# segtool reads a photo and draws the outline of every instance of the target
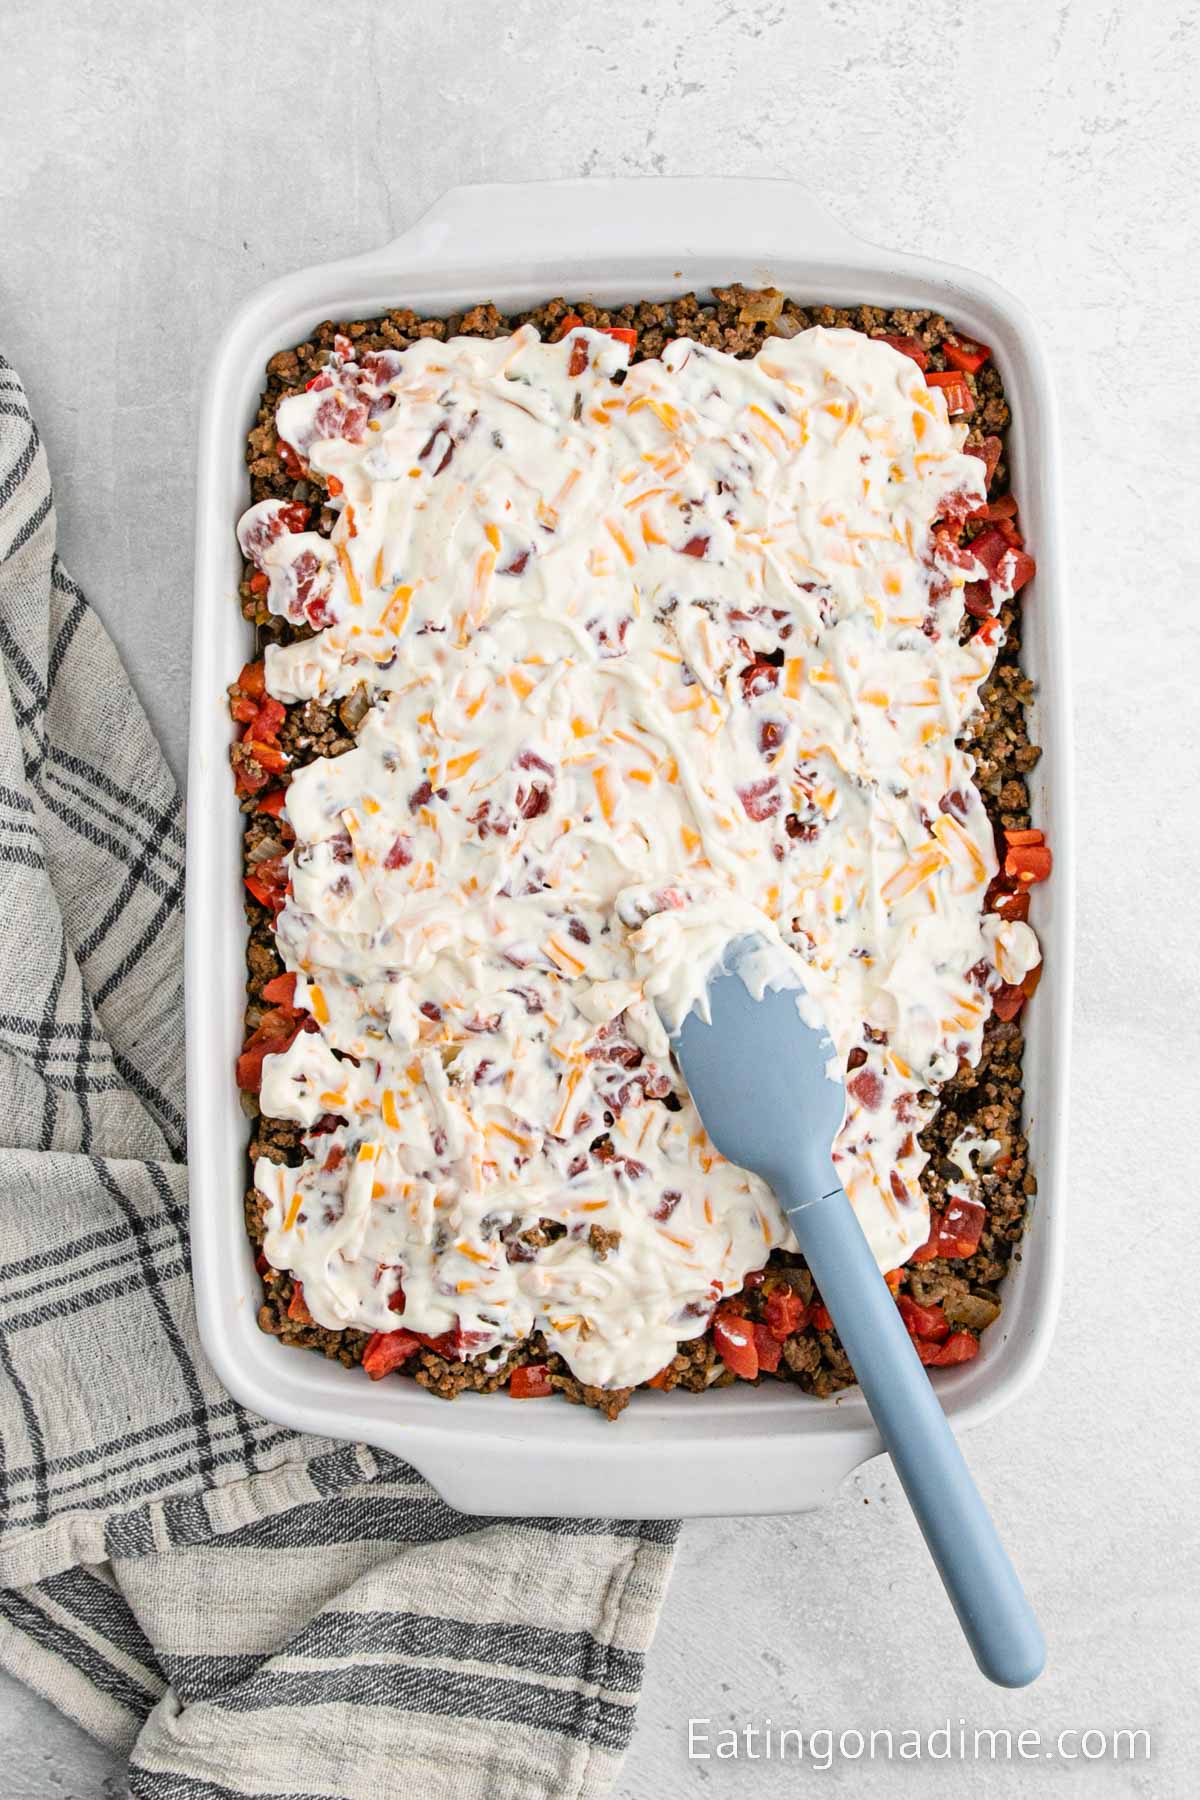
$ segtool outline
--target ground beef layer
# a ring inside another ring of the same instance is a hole
[[[310,528],[331,532],[335,517],[317,480],[301,478],[275,435],[275,410],[284,397],[303,388],[325,361],[339,332],[363,350],[403,347],[417,338],[507,334],[528,321],[550,338],[569,314],[591,327],[632,326],[639,332],[633,359],[656,356],[673,337],[688,337],[738,356],[753,356],[768,335],[790,336],[815,324],[917,339],[933,371],[948,367],[942,347],[955,328],[940,315],[922,310],[803,305],[733,285],[705,303],[693,295],[608,309],[558,298],[526,313],[504,316],[488,303],[445,318],[424,318],[405,308],[371,320],[320,324],[307,342],[273,356],[246,454],[252,500],[278,497],[311,507]],[[1023,1232],[1035,1181],[1022,1128],[1022,1034],[1019,1018],[1006,1022],[992,1016],[978,1067],[964,1067],[941,1089],[939,1110],[919,1140],[930,1156],[921,1182],[932,1208],[944,1207],[947,1183],[962,1179],[947,1153],[964,1128],[1000,1141],[1001,1157],[970,1186],[987,1213],[978,1248],[970,1256],[912,1262],[899,1272],[898,1292],[924,1307],[939,1307],[952,1330],[979,1333],[996,1320],[1002,1307],[1001,1284]],[[1032,687],[1022,672],[1020,596],[999,610],[1006,640],[964,743],[976,760],[976,781],[997,834],[1030,825],[1027,777],[1040,755],[1027,730]],[[792,1289],[805,1322],[784,1341],[778,1369],[757,1381],[782,1380],[822,1398],[854,1383],[853,1370],[821,1307],[802,1256],[776,1251],[762,1275],[749,1280],[739,1300],[750,1320],[764,1320],[773,1295]],[[545,1365],[553,1391],[616,1418],[632,1394],[586,1387],[536,1333],[489,1371],[480,1359],[452,1360],[427,1349],[416,1352],[401,1373],[441,1396],[500,1390],[519,1365]],[[251,1184],[246,1196],[246,1228],[257,1251],[264,1292],[258,1323],[265,1332],[351,1365],[361,1362],[368,1335],[354,1330],[328,1331],[313,1322],[290,1274],[272,1269],[261,1255],[263,1198]],[[357,693],[329,708],[314,702],[289,707],[277,737],[294,767],[348,750],[366,708],[365,696]],[[990,361],[965,379],[975,398],[967,445],[1000,440],[988,496],[995,501],[1010,490],[1003,444],[1011,417],[998,371]],[[257,1030],[269,1008],[261,990],[283,968],[275,949],[271,912],[247,891],[247,1037]],[[697,1392],[736,1381],[714,1348],[711,1331],[683,1344],[653,1386]],[[254,1093],[242,1094],[251,1125],[249,1157],[292,1163],[301,1161],[301,1126],[261,1115]],[[291,834],[251,796],[243,801],[247,873],[287,849]],[[239,596],[243,614],[256,628],[258,646],[306,634],[269,613],[246,564]]]

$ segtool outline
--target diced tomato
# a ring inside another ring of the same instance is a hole
[[[853,1094],[862,1106],[868,1110],[878,1110],[883,1098],[883,1083],[878,1073],[870,1068],[863,1068],[846,1081],[846,1090]]]
[[[1000,437],[993,435],[985,436],[979,443],[965,446],[966,453],[977,457],[985,463],[985,486],[990,486],[1002,455],[1003,446]]]
[[[1000,582],[1015,595],[1026,585],[1036,571],[1036,561],[1022,549],[1013,545],[1011,530],[1005,530],[1008,521],[1002,520],[995,524],[990,524],[973,539],[969,547],[970,551],[985,568],[991,582]]]
[[[951,335],[944,340],[942,347],[946,362],[954,370],[974,374],[992,357],[992,351],[987,345],[971,339]]]
[[[264,696],[259,703],[253,735],[257,740],[266,740],[273,739],[286,718],[286,710],[280,702],[271,696]]]
[[[583,326],[583,321],[579,316],[573,313],[567,313],[560,321],[554,335],[554,341],[561,341],[571,332]]]
[[[244,693],[258,699],[265,695],[265,669],[262,660],[244,665],[237,679],[236,686]]]
[[[246,875],[244,879],[244,885],[259,904],[268,908],[272,907],[273,902],[271,893],[264,882],[255,875]]]
[[[243,724],[249,724],[257,717],[258,709],[257,703],[250,697],[240,694],[231,699],[229,709],[234,720]]]
[[[651,1388],[659,1390],[666,1390],[668,1379],[672,1370],[672,1365],[668,1364],[647,1381],[645,1385]]]
[[[609,327],[604,329],[604,334],[624,343],[632,350],[636,346],[638,335],[637,329],[630,327]]]
[[[586,341],[578,338],[572,345],[568,368],[568,374],[572,379],[584,374],[588,366],[588,354]]]
[[[257,804],[256,811],[276,818],[280,817],[286,804],[286,789],[278,788],[264,795]]]
[[[884,342],[901,354],[906,356],[915,362],[923,373],[928,365],[928,356],[919,339],[913,336],[882,334],[876,341]]]
[[[991,994],[993,1011],[996,1017],[1005,1022],[1010,1022],[1018,1016],[1024,1005],[1026,997],[1022,986],[1004,983]]]
[[[752,1325],[725,1306],[716,1314],[713,1325],[713,1340],[718,1353],[728,1369],[741,1378],[754,1379],[758,1374],[759,1360]]]
[[[235,789],[238,795],[244,797],[254,795],[267,785],[269,777],[265,770],[253,770],[239,763],[234,768]]]
[[[940,1254],[939,1239],[941,1216],[937,1210],[931,1208],[929,1233],[925,1243],[912,1253],[907,1260],[909,1264],[920,1264],[934,1259]]]
[[[798,1293],[788,1287],[772,1293],[767,1297],[765,1309],[767,1326],[773,1335],[782,1342],[803,1326],[807,1322],[808,1309]]]
[[[743,1283],[743,1291],[750,1292],[762,1287],[766,1272],[763,1268],[749,1273],[745,1277]]]
[[[930,371],[925,376],[927,386],[940,388],[944,396],[949,416],[969,416],[974,410],[974,398],[962,374],[951,371],[942,372]]]
[[[1017,920],[1025,923],[1029,917],[1030,902],[1028,888],[1012,893],[999,893],[992,899],[991,910],[1006,920]]]
[[[973,1334],[965,1329],[953,1333],[939,1346],[936,1357],[932,1359],[936,1366],[952,1366],[972,1360],[979,1354],[979,1339]]]
[[[290,1320],[303,1325],[311,1325],[314,1321],[304,1298],[302,1283],[298,1280],[294,1282],[293,1293],[288,1306],[288,1316]]]
[[[774,1372],[778,1369],[782,1353],[781,1341],[774,1335],[766,1324],[757,1321],[753,1327],[754,1344],[759,1371]]]
[[[514,1369],[509,1379],[509,1391],[512,1398],[523,1399],[546,1397],[554,1393],[546,1364],[527,1364]]]
[[[267,1040],[257,1043],[251,1041],[238,1057],[236,1067],[236,1082],[240,1090],[257,1093],[261,1087],[263,1062],[267,1055],[280,1054],[288,1048],[296,1033],[292,1032],[290,1037],[275,1041]]]
[[[940,1305],[928,1307],[920,1305],[908,1295],[900,1294],[895,1301],[910,1335],[916,1338],[942,1340],[948,1336],[950,1328]]]
[[[247,751],[262,768],[270,773],[281,774],[287,770],[289,760],[286,754],[276,745],[247,736],[242,741]]]
[[[831,1315],[823,1304],[817,1303],[811,1308],[810,1322],[815,1329],[823,1331],[829,1331],[834,1329],[834,1322]]]
[[[292,446],[280,437],[276,439],[276,452],[284,466],[285,471],[292,480],[302,479],[307,473],[307,465]]]
[[[1052,853],[1048,845],[1015,845],[1008,848],[1005,859],[1004,870],[1005,876],[1024,885],[1033,885],[1047,880],[1052,871]]]
[[[274,1004],[295,1008],[295,994],[296,976],[294,972],[286,972],[274,977],[265,984],[262,991],[262,997]]]
[[[326,483],[328,494],[335,498],[340,496],[344,490],[344,486],[340,479],[335,476],[331,475],[327,477]]]
[[[1014,559],[1011,581],[1011,588],[1014,595],[1022,590],[1033,577],[1036,572],[1036,560],[1022,549],[1017,549],[1013,551]]]
[[[912,1341],[922,1364],[927,1365],[937,1364],[940,1358],[941,1345],[931,1339],[913,1338]]]
[[[290,1007],[276,1006],[263,1015],[259,1027],[247,1040],[237,1061],[237,1083],[244,1091],[258,1091],[261,1085],[262,1065],[265,1057],[285,1052],[301,1030],[315,1029],[315,1023],[305,1014]]]
[[[1031,845],[1044,843],[1044,833],[1039,829],[1034,828],[1024,829],[1016,829],[1004,828],[1005,841],[1008,846],[1019,845]]]
[[[378,1380],[405,1363],[420,1346],[420,1340],[415,1334],[402,1328],[389,1332],[378,1332],[372,1335],[364,1349],[362,1366],[372,1380]]]
[[[965,1257],[973,1255],[977,1250],[987,1212],[981,1203],[968,1199],[952,1197],[944,1212],[939,1230],[939,1253],[944,1257]]]
[[[986,519],[993,523],[1008,519],[1015,520],[1018,513],[1017,503],[1014,495],[1010,493],[989,502],[984,511]]]
[[[1018,509],[1015,497],[1011,493],[1002,496],[969,513],[966,522],[973,523],[991,523],[995,524],[1005,521],[1015,521]]]
[[[252,592],[259,594],[265,593],[269,587],[269,577],[264,571],[256,570],[249,580],[248,584]]]

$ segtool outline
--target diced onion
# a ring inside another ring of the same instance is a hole
[[[784,295],[778,290],[769,288],[746,294],[738,316],[740,323],[762,322],[771,324],[780,318],[784,302]]]

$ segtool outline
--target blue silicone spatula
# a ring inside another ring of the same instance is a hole
[[[830,1151],[844,1117],[845,1093],[831,1040],[823,1030],[804,1023],[797,1008],[798,984],[762,987],[761,973],[772,953],[761,939],[739,939],[707,984],[706,1001],[694,1006],[671,1037],[673,1048],[708,1135],[726,1159],[763,1177],[780,1201],[854,1370],[981,1672],[995,1683],[1015,1688],[1034,1681],[1044,1667],[1045,1647],[1040,1630],[835,1170]]]

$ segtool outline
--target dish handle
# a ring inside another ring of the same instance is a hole
[[[536,241],[555,244],[555,260],[590,259],[598,266],[606,257],[652,258],[659,263],[680,255],[726,257],[733,227],[745,262],[776,259],[782,251],[852,258],[865,247],[804,186],[791,180],[724,178],[599,178],[463,185],[447,190],[402,236],[353,260],[358,267],[402,263],[406,271],[417,267],[484,266],[522,261],[521,244],[529,241],[530,218],[537,218]]]
[[[808,1512],[830,1503],[848,1476],[882,1449],[873,1426],[852,1433],[822,1432],[809,1436],[784,1430],[752,1438],[672,1437],[666,1429],[670,1407],[681,1404],[678,1396],[659,1407],[659,1434],[651,1441],[643,1435],[637,1445],[614,1445],[599,1434],[615,1430],[605,1421],[596,1422],[596,1430],[573,1431],[568,1438],[548,1430],[554,1452],[540,1458],[527,1438],[465,1437],[407,1429],[385,1445],[407,1458],[450,1505],[469,1512],[479,1507],[479,1459],[487,1460],[487,1512],[493,1516],[524,1515],[532,1509],[546,1517],[607,1517],[742,1516],[748,1511]],[[754,1491],[771,1493],[773,1503],[765,1509],[750,1497]],[[654,1411],[655,1396],[638,1396],[642,1413]],[[747,1481],[748,1463],[756,1470],[753,1489]]]

